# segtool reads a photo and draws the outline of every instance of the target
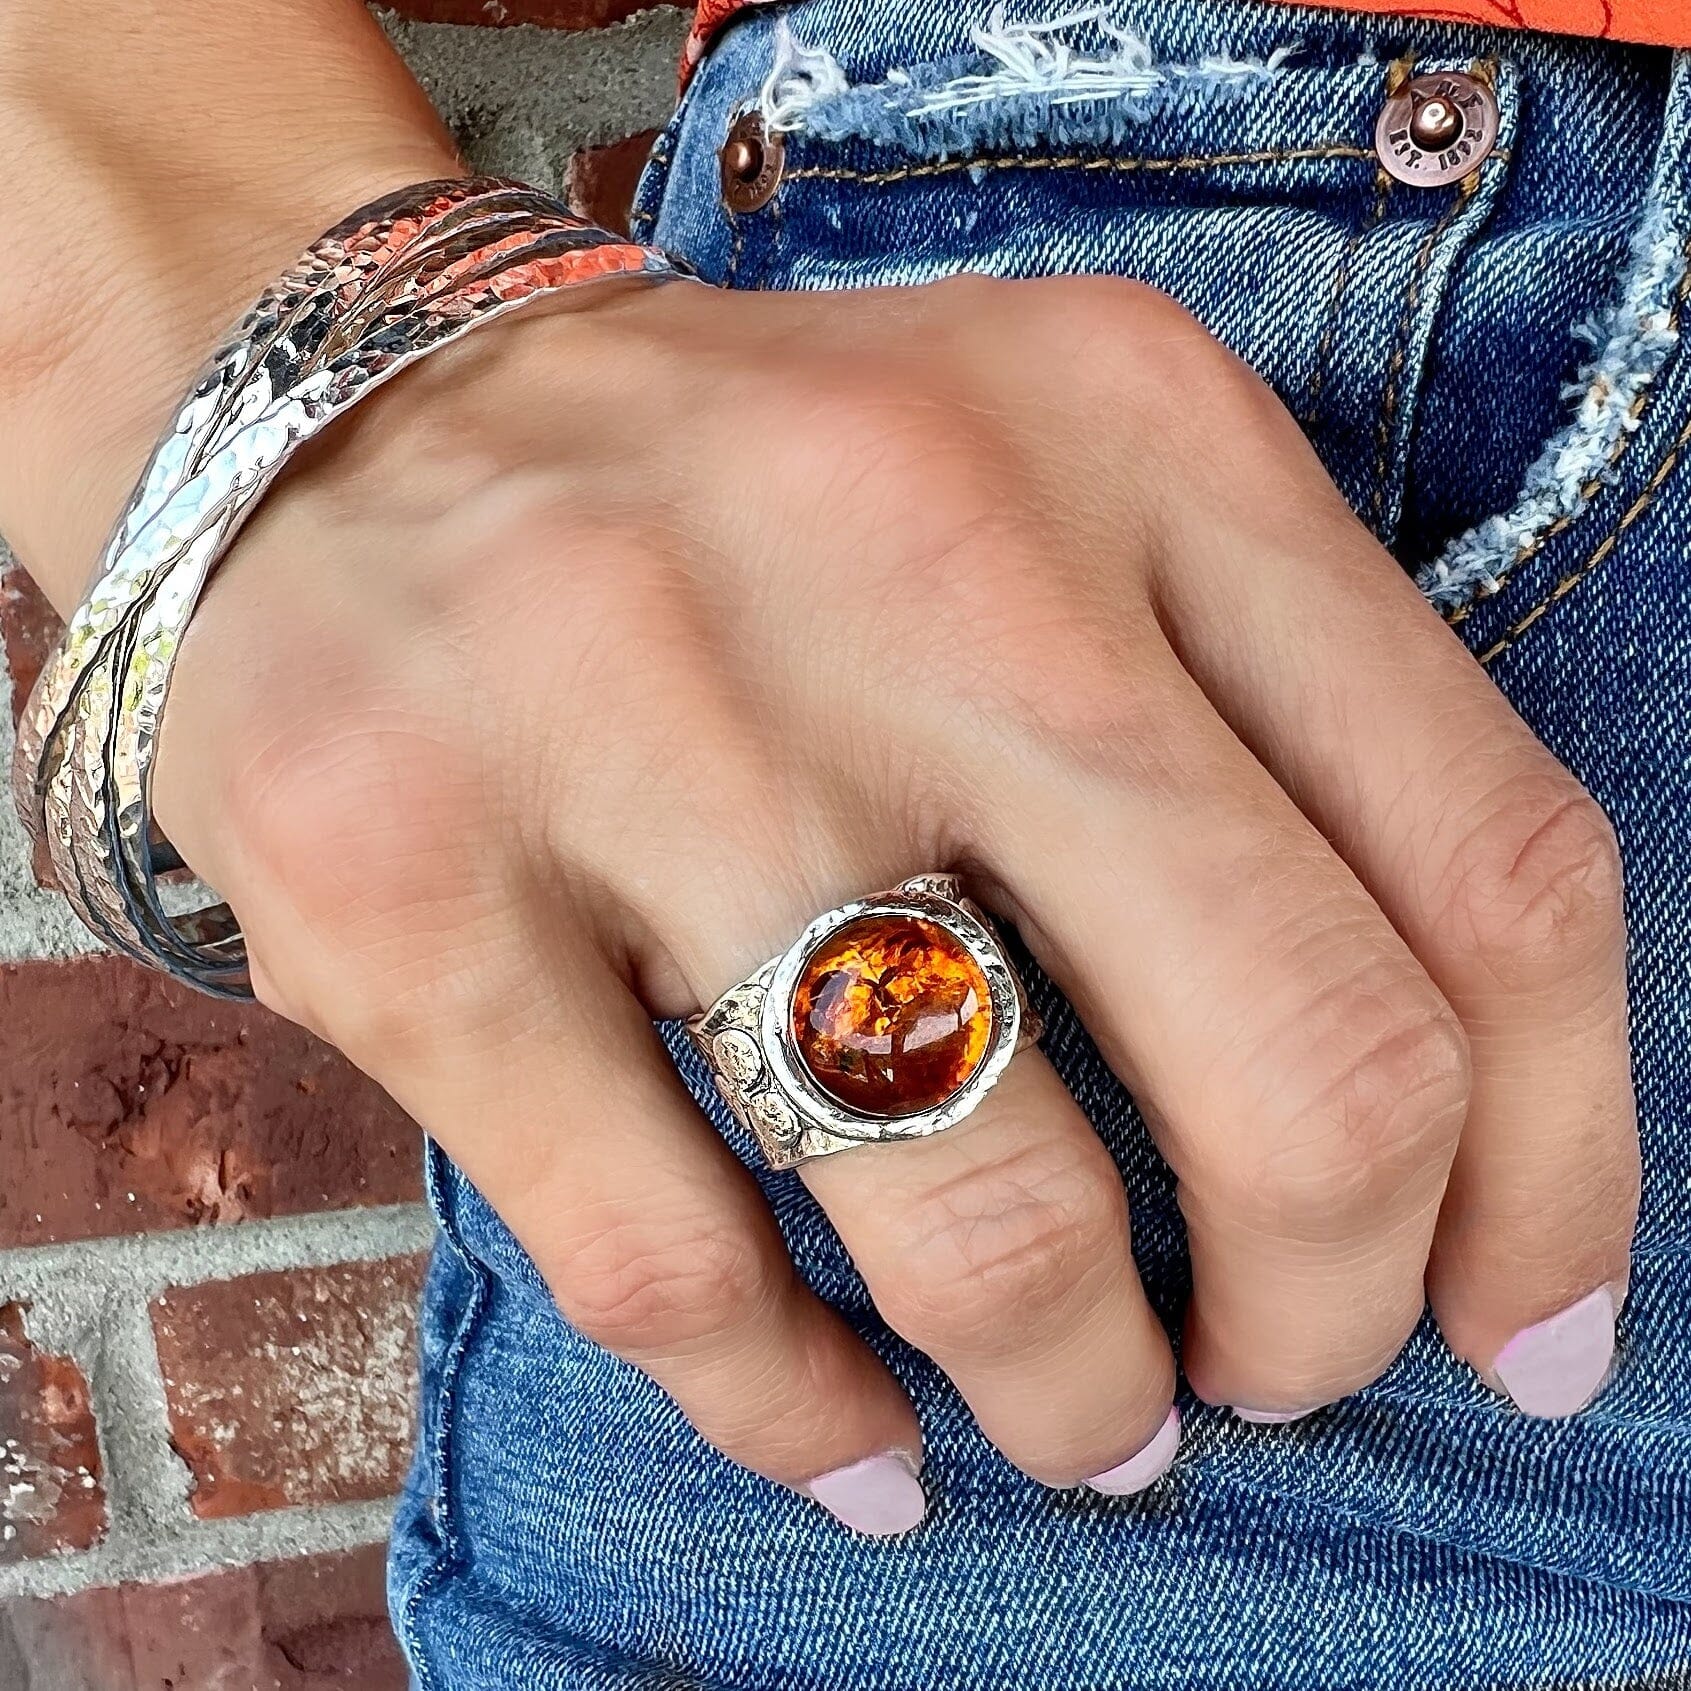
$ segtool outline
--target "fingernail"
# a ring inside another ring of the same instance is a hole
[[[1177,1409],[1171,1407],[1166,1419],[1148,1444],[1124,1462],[1086,1481],[1087,1486],[1105,1496],[1126,1496],[1141,1492],[1162,1476],[1172,1464],[1180,1442],[1180,1420]]]
[[[1233,1415],[1241,1421],[1255,1425],[1279,1425],[1293,1423],[1306,1417],[1311,1411],[1274,1411],[1258,1410],[1236,1405],[1231,1407]]]
[[[926,1513],[926,1496],[914,1467],[907,1458],[895,1452],[871,1457],[813,1479],[804,1490],[846,1527],[872,1537],[889,1537],[908,1532],[921,1525]]]
[[[1605,1383],[1614,1360],[1617,1300],[1609,1288],[1601,1287],[1567,1308],[1515,1335],[1498,1354],[1493,1365],[1494,1377],[1517,1407],[1528,1415],[1550,1418],[1573,1415],[1586,1407]]]

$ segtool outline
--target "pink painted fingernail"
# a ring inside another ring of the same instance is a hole
[[[1231,1407],[1233,1415],[1242,1422],[1255,1425],[1279,1425],[1293,1423],[1306,1417],[1311,1411],[1272,1411],[1258,1410],[1236,1405]]]
[[[1171,1407],[1167,1417],[1149,1443],[1124,1462],[1086,1481],[1087,1486],[1103,1495],[1126,1496],[1141,1492],[1167,1472],[1175,1457],[1180,1441],[1180,1420],[1177,1409]]]
[[[889,1537],[909,1532],[921,1524],[926,1515],[926,1497],[913,1463],[899,1453],[874,1456],[819,1476],[802,1489],[849,1529],[872,1537]]]
[[[1615,1353],[1616,1297],[1610,1289],[1603,1286],[1562,1311],[1516,1334],[1498,1354],[1493,1365],[1494,1378],[1518,1408],[1528,1415],[1551,1418],[1576,1414],[1590,1403],[1607,1380]]]

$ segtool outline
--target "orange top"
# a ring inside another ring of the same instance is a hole
[[[1446,22],[1526,28],[1555,33],[1576,34],[1663,45],[1691,47],[1691,0],[1286,0],[1292,4],[1332,4],[1348,10],[1416,16]],[[737,10],[766,0],[699,0],[693,32],[687,48],[686,67],[689,71],[703,55],[711,37]]]
[[[1401,14],[1457,23],[1527,28],[1552,33],[1575,34],[1662,45],[1691,46],[1691,0],[1413,0],[1409,3],[1396,3],[1392,0],[1322,0],[1346,10]],[[1305,5],[1315,0],[1291,0]]]

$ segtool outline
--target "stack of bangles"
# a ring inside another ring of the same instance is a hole
[[[173,417],[104,550],[94,584],[42,672],[19,726],[14,791],[20,813],[59,887],[85,923],[110,947],[220,997],[252,995],[245,944],[227,904],[176,915],[166,909],[159,878],[184,866],[152,823],[149,789],[157,732],[182,636],[213,571],[266,490],[299,447],[357,401],[413,361],[512,309],[592,281],[623,275],[661,281],[686,274],[677,261],[598,229],[540,190],[493,178],[423,183],[374,202],[324,235],[266,291],[216,352]]]

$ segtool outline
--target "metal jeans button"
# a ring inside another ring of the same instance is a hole
[[[733,123],[720,152],[722,198],[729,211],[736,213],[756,211],[768,203],[779,188],[784,170],[785,142],[782,134],[768,130],[757,111],[743,112]]]
[[[1499,127],[1499,107],[1491,86],[1473,75],[1451,71],[1413,77],[1387,99],[1376,124],[1375,147],[1382,165],[1391,176],[1411,186],[1436,187],[1462,180],[1481,166],[1495,149]]]

